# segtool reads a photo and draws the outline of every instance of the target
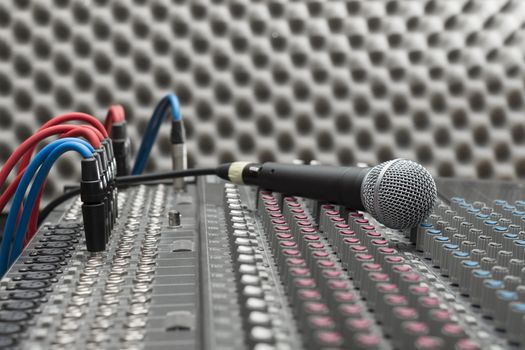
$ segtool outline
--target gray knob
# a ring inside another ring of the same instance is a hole
[[[465,232],[461,232],[462,228],[461,225],[462,223],[466,222],[465,219],[465,217],[457,215],[456,215],[452,218],[452,222],[455,227],[460,227],[459,232],[460,230],[460,233],[465,234],[468,232],[468,228]]]
[[[503,281],[504,277],[508,275],[509,271],[507,267],[499,266],[493,266],[491,270],[492,278],[494,279]]]
[[[487,249],[488,243],[493,239],[489,236],[485,235],[479,235],[477,239],[477,248],[480,249],[485,250]]]
[[[518,234],[514,233],[505,233],[503,236],[502,242],[501,242],[503,245],[503,249],[507,251],[512,251],[513,249],[514,241],[518,239]]]
[[[494,317],[496,301],[496,291],[503,289],[504,286],[502,281],[493,279],[484,279],[481,292],[481,302],[482,312],[484,316],[489,317]]]
[[[445,228],[449,226],[449,222],[444,220],[438,220],[435,226],[438,230],[443,231],[444,231]]]
[[[454,284],[458,284],[459,280],[459,276],[461,261],[466,260],[469,258],[469,253],[461,251],[457,251],[452,254],[452,257],[450,265],[450,269],[449,273],[451,281]]]
[[[512,224],[508,226],[508,229],[509,233],[517,234],[521,231],[521,227],[520,224]],[[521,218],[520,216],[520,220],[521,222]]]
[[[496,263],[496,259],[487,256],[483,258],[482,257],[480,264],[481,264],[481,268],[485,270],[491,270],[494,265],[495,267]]]
[[[457,234],[459,234],[457,228],[449,226],[446,226],[443,231],[443,235],[444,235],[448,237],[452,237]]]
[[[480,209],[481,214],[488,215],[490,215],[492,213],[493,209],[490,207],[485,206]]]
[[[513,256],[511,251],[500,250],[497,254],[496,261],[497,259],[497,264],[501,266],[508,266],[509,263]]]
[[[452,254],[457,251],[458,251],[459,247],[458,245],[454,244],[444,244],[440,253],[440,273],[444,276],[449,276],[450,266],[451,261],[452,259]]]
[[[432,229],[433,225],[429,223],[424,222],[426,223],[421,223],[418,227],[416,246],[416,250],[421,252],[423,251],[424,237],[428,229]]]
[[[460,245],[461,243],[467,239],[467,236],[462,234],[456,233],[451,236],[451,243]]]
[[[500,218],[498,221],[497,225],[500,226],[507,227],[512,223],[510,219],[512,213],[510,210],[507,215],[502,215],[505,217]]]
[[[437,222],[442,219],[440,215],[432,214],[429,216],[429,220],[432,226],[435,227],[437,226]]]
[[[495,221],[499,220],[502,216],[502,214],[498,212],[492,212],[490,215],[490,220],[494,220]]]
[[[493,242],[489,242],[487,248],[487,255],[492,258],[497,258],[497,256],[498,252],[502,249],[502,245],[501,243]]]
[[[481,297],[483,285],[483,281],[492,277],[490,271],[478,269],[473,271],[471,275],[469,291],[470,300],[473,305],[481,305]]]
[[[442,235],[442,231],[437,229],[430,229],[428,230],[427,230],[425,235],[423,239],[423,247],[424,257],[428,259],[432,258],[431,257],[431,253],[430,249],[431,245],[431,241],[436,237]]]
[[[507,227],[501,226],[494,226],[492,230],[492,236],[494,241],[498,243],[502,243],[503,239],[503,235],[506,233],[508,233],[508,231]]]
[[[450,239],[449,237],[441,236],[437,236],[432,240],[430,245],[431,255],[432,265],[438,267],[440,266],[440,259],[442,247],[445,243],[446,244],[450,243]]]
[[[473,249],[470,253],[470,259],[474,261],[481,262],[481,259],[486,256],[486,252],[485,250],[477,249]]]
[[[445,210],[444,215],[445,220],[452,222],[454,216],[456,216],[457,212],[453,210],[447,209],[449,210]]]
[[[478,242],[477,241],[478,236],[482,234],[482,232],[480,229],[474,228],[473,229],[472,224],[463,222],[461,225],[462,228],[464,226],[468,228],[469,229],[465,232],[462,232],[460,229],[460,233],[465,234],[467,235],[467,239],[470,241]]]
[[[525,201],[521,200],[519,200],[514,203],[514,204],[517,210],[521,211],[525,211]]]
[[[524,326],[525,328],[525,303],[519,302],[514,301],[514,302],[509,303],[506,325],[507,337],[508,341],[514,343],[520,343]]]
[[[476,248],[476,243],[472,241],[464,240],[466,241],[462,241],[460,246],[460,250],[465,251],[469,253],[474,249]]]
[[[513,252],[513,257],[519,259],[525,260],[525,237],[521,238],[520,236],[520,239],[514,241],[512,252]]]
[[[470,282],[471,282],[472,271],[480,268],[480,264],[478,262],[470,260],[464,260],[461,262],[460,269],[459,281],[460,293],[463,295],[468,295],[469,293]]]
[[[496,329],[501,330],[505,330],[507,321],[507,316],[509,308],[509,304],[512,302],[518,301],[518,294],[515,292],[507,290],[497,290],[496,293],[496,300],[495,307],[494,318]]]
[[[516,291],[516,288],[522,283],[521,278],[516,276],[509,275],[505,277],[504,280],[505,289],[512,291]]]

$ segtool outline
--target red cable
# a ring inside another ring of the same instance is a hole
[[[125,111],[122,105],[113,105],[109,107],[108,112],[106,116],[105,123],[105,127],[109,135],[111,133],[112,124],[121,122],[125,120]]]
[[[7,178],[19,159],[23,157],[22,161],[26,158],[30,160],[33,151],[39,142],[48,137],[55,134],[65,134],[73,130],[77,129],[82,136],[86,138],[96,149],[102,146],[96,134],[90,127],[74,125],[56,125],[36,133],[22,143],[8,159],[0,171],[0,186],[3,186]],[[21,163],[18,169],[16,178],[12,181],[6,189],[0,196],[0,212],[2,212],[9,200],[15,192],[27,165],[25,166]]]
[[[2,212],[9,200],[15,192],[23,174],[31,159],[32,154],[41,140],[51,135],[62,133],[61,137],[72,136],[83,136],[96,148],[101,147],[100,141],[108,137],[108,133],[102,123],[94,117],[84,113],[74,112],[55,117],[40,127],[36,133],[21,144],[9,158],[0,171],[0,188],[4,185],[10,173],[22,155],[23,156],[17,171],[17,176],[0,197],[0,212]],[[39,193],[30,218],[29,227],[31,236],[36,232],[39,207],[40,201],[45,184],[45,182]],[[123,117],[124,112],[122,106],[115,106],[112,112],[113,118],[119,119]],[[91,125],[58,125],[69,121],[82,121]]]
[[[56,117],[50,120],[40,127],[37,132],[43,131],[53,126],[67,122],[72,121],[82,121],[92,125],[91,126],[97,131],[95,131],[101,140],[108,138],[107,132],[101,122],[97,119],[91,115],[79,112],[73,112],[62,115]],[[34,151],[34,147],[31,152],[23,158],[21,162],[19,167],[23,168],[27,167],[30,161],[31,156]]]
[[[100,131],[105,138],[107,138],[108,134],[103,124],[99,120],[92,116],[88,114],[79,112],[70,112],[72,113],[67,113],[53,118],[40,127],[39,130],[41,130],[54,125],[62,124],[66,122],[73,121],[82,121],[92,125]]]
[[[16,164],[20,159],[30,151],[33,152],[39,142],[52,135],[65,133],[79,127],[75,125],[56,125],[36,133],[24,141],[8,159],[4,165],[0,170],[0,188],[3,187],[9,175]],[[92,145],[100,147],[100,141],[97,137],[93,137],[92,133],[86,132],[86,137]],[[28,165],[22,166],[22,163],[18,169],[24,169]],[[29,153],[29,160],[31,156]]]
[[[36,232],[38,228],[38,220],[41,198],[47,182],[47,178],[43,184],[39,191],[37,198],[36,196],[35,202],[30,218],[27,231],[24,240],[24,246],[27,244]],[[60,138],[73,137],[85,137],[86,133],[86,129],[89,133],[91,126],[81,125],[77,128],[73,129],[68,132],[61,135]],[[98,147],[92,144],[94,148],[100,148],[100,141]]]

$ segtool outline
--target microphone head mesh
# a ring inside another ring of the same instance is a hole
[[[361,199],[366,210],[378,221],[388,227],[395,229],[408,229],[416,226],[427,218],[436,202],[437,194],[436,185],[432,176],[423,166],[413,161],[402,159],[394,159],[380,164],[370,169],[361,186]]]

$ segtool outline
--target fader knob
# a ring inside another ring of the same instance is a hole
[[[459,251],[455,251],[452,255],[452,257],[450,265],[450,269],[449,273],[451,281],[454,284],[458,284],[459,280],[459,276],[461,263],[463,260],[467,260],[469,257],[469,253],[467,252]]]
[[[403,306],[408,307],[408,300],[406,296],[398,294],[387,294],[383,295],[383,299],[381,303],[378,303],[378,306],[376,310],[377,319],[380,323],[384,323],[386,319],[392,318],[392,312],[395,307],[401,307]]]
[[[395,307],[392,311],[392,317],[386,317],[383,328],[384,328],[385,334],[389,335],[396,334],[400,334],[400,327],[403,322],[408,321],[416,321],[419,316],[418,312],[415,308],[402,306],[400,307]]]
[[[379,349],[381,343],[381,339],[380,336],[376,335],[377,334],[366,332],[368,333],[356,334],[354,337],[353,348],[357,350],[370,350]]]
[[[414,345],[415,349],[418,350],[440,350],[445,349],[445,345],[443,339],[437,337],[427,336],[422,336],[417,339]]]
[[[506,323],[507,339],[512,343],[520,343],[523,331],[523,327],[525,324],[525,303],[516,301],[509,304],[508,313]]]
[[[445,341],[445,348],[452,349],[454,346],[460,339],[465,338],[466,334],[465,330],[463,328],[460,324],[454,323],[446,323],[441,329],[441,335]]]
[[[515,291],[516,291],[517,287],[522,283],[521,278],[516,276],[508,275],[503,279],[505,287],[506,290]]]
[[[409,321],[403,323],[401,327],[401,334],[394,335],[393,341],[394,345],[399,349],[408,349],[406,350],[414,349],[414,344],[417,339],[422,336],[428,335],[429,331],[429,327],[426,323],[418,321]]]
[[[312,349],[335,348],[339,348],[343,345],[344,339],[342,335],[338,332],[332,331],[319,331],[314,333],[314,337],[313,338],[314,344],[309,344],[312,345]]]
[[[473,305],[480,305],[481,301],[481,297],[483,284],[483,281],[491,277],[490,271],[486,270],[479,269],[472,271],[471,275],[469,291],[470,300]]]
[[[479,269],[480,265],[478,262],[470,260],[465,260],[461,262],[460,270],[459,285],[461,294],[468,295],[469,291],[470,282],[473,270]]]
[[[459,249],[459,246],[455,244],[444,244],[440,254],[440,271],[443,276],[449,276],[450,271],[450,263],[452,259],[452,254]]]
[[[502,281],[493,279],[487,279],[483,281],[481,293],[481,301],[482,311],[484,316],[492,318],[494,316],[496,301],[496,291],[502,289],[504,285]]]
[[[501,330],[505,330],[506,325],[507,315],[510,303],[518,301],[518,295],[516,292],[507,290],[497,290],[496,293],[496,300],[495,307],[494,318],[496,329]]]

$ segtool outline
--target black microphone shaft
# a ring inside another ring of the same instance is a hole
[[[267,162],[262,164],[246,163],[242,170],[242,183],[257,186],[261,188],[286,194],[321,200],[358,210],[364,210],[361,198],[361,185],[370,168],[345,167],[314,165],[283,164],[271,162]],[[229,180],[235,181],[230,175]]]

